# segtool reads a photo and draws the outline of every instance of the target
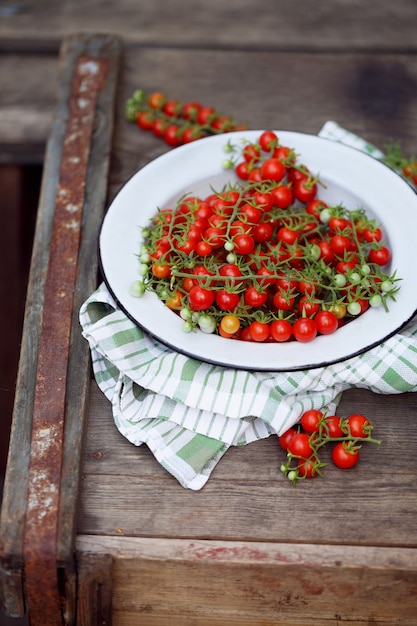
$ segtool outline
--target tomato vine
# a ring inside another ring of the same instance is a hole
[[[387,311],[399,288],[400,281],[395,272],[385,271],[392,257],[381,227],[361,208],[351,211],[340,205],[329,206],[320,199],[321,182],[304,164],[300,164],[292,148],[281,145],[274,131],[264,131],[255,143],[247,142],[237,146],[228,141],[224,147],[228,157],[222,165],[233,172],[232,180],[221,189],[203,198],[187,195],[171,206],[158,210],[148,227],[143,230],[144,243],[139,254],[139,271],[142,277],[132,285],[132,294],[139,296],[147,290],[153,292],[184,320],[184,331],[199,330],[233,339],[258,342],[311,341],[318,335],[331,334],[372,307],[382,307]]]
[[[280,469],[284,476],[295,486],[299,480],[320,476],[326,464],[321,461],[319,455],[322,448],[327,445],[332,445],[331,459],[334,465],[341,469],[350,469],[359,463],[361,447],[366,443],[380,444],[380,441],[372,437],[373,425],[363,414],[353,414],[345,418],[334,415],[328,415],[316,409],[310,409],[302,414],[299,424],[280,435],[278,439],[281,448],[287,452],[287,461],[281,464]]]
[[[239,124],[230,116],[222,114],[212,106],[207,106],[195,101],[188,101],[184,103],[173,99],[169,99],[163,92],[153,92],[149,94],[143,89],[137,89],[127,101],[125,107],[125,116],[128,121],[136,123],[140,129],[152,132],[156,136],[164,140],[169,146],[174,147],[211,135],[246,129],[246,125]]]

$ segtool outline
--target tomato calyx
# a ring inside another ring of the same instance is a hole
[[[334,465],[341,469],[347,469],[353,467],[358,463],[362,446],[366,443],[373,443],[379,445],[381,442],[372,436],[373,426],[367,418],[360,414],[353,414],[344,418],[334,415],[327,415],[318,409],[309,409],[303,413],[297,426],[292,427],[280,435],[278,439],[280,447],[287,453],[287,461],[281,464],[280,469],[284,476],[295,486],[298,481],[322,475],[322,470],[327,464],[320,460],[319,451],[325,446],[329,444],[333,446],[331,457]]]

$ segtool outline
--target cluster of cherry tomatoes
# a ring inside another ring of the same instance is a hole
[[[163,302],[182,317],[184,331],[198,329],[207,333],[216,333],[227,338],[258,342],[311,341],[318,335],[330,334],[371,307],[383,306],[388,310],[387,302],[398,289],[395,274],[388,275],[382,269],[391,259],[390,249],[384,244],[382,229],[360,209],[349,211],[342,206],[329,206],[318,198],[320,182],[305,166],[298,164],[293,150],[280,144],[275,132],[265,130],[256,142],[236,148],[227,143],[237,181],[206,197],[185,196],[175,206],[158,210],[149,227],[143,233],[145,242],[139,254],[141,278],[131,288],[134,295],[140,296],[146,290],[154,291]]]
[[[332,444],[331,460],[338,468],[345,469],[352,468],[358,463],[360,456],[360,451],[364,443],[369,442],[379,444],[380,442],[372,437],[373,426],[363,414],[353,414],[345,418],[334,415],[327,416],[317,409],[310,409],[302,414],[299,425],[289,429],[279,437],[279,443],[282,449],[287,452],[287,462],[281,465],[281,471],[294,485],[301,479],[311,478],[322,474],[322,469],[326,464],[320,461],[319,451],[325,444]]]
[[[241,130],[248,127],[236,123],[232,117],[224,115],[211,106],[205,106],[195,101],[190,101],[182,103],[175,99],[168,99],[163,92],[154,92],[148,95],[142,88],[133,93],[132,97],[128,99],[125,109],[126,120],[136,123],[140,129],[150,131],[157,137],[162,138],[170,147],[175,147],[209,135]]]

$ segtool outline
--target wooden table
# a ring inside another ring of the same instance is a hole
[[[97,237],[103,212],[125,180],[139,168],[168,149],[160,140],[135,128],[123,118],[124,103],[137,87],[162,91],[180,100],[196,99],[233,115],[253,128],[274,128],[315,133],[331,118],[382,148],[391,137],[400,140],[405,152],[415,152],[417,136],[416,107],[417,64],[414,28],[417,9],[413,0],[383,5],[330,2],[313,7],[307,2],[269,2],[260,11],[249,2],[213,3],[209,13],[198,3],[193,10],[175,6],[174,14],[158,2],[124,3],[111,16],[100,2],[77,11],[77,3],[29,3],[0,23],[3,40],[0,70],[6,89],[0,103],[1,162],[23,163],[25,152],[35,161],[45,152],[43,184],[34,244],[2,516],[2,590],[6,612],[21,617],[29,611],[29,624],[101,624],[157,626],[260,625],[305,626],[340,624],[417,625],[417,516],[416,402],[414,394],[382,397],[359,389],[344,393],[339,413],[363,412],[373,418],[382,446],[370,446],[361,465],[347,474],[328,467],[324,479],[309,481],[294,489],[278,472],[283,457],[273,437],[227,453],[201,492],[186,491],[160,467],[146,447],[136,448],[123,439],[114,426],[110,406],[91,378],[88,347],[81,337],[77,319],[79,306],[97,284]],[[59,240],[60,191],[71,154],[65,141],[75,114],[70,108],[82,57],[97,62],[102,82],[91,81],[91,118],[82,121],[83,168],[76,171],[86,186],[67,185],[82,210],[76,214],[80,229],[72,244],[78,252],[78,263],[71,252],[62,264],[52,243]],[[86,28],[112,34],[67,36]],[[57,299],[56,278],[65,281],[62,300]],[[50,303],[63,313],[59,324],[51,312]],[[37,6],[36,29],[28,17]]]

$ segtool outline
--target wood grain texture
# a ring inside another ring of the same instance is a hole
[[[195,540],[174,540],[84,536],[77,539],[77,553],[93,552],[98,556],[105,554],[113,556],[113,621],[118,626],[167,626],[175,623],[184,626],[219,626],[224,624],[255,626],[299,626],[336,625],[345,621],[356,626],[368,623],[384,626],[399,624],[414,626],[417,606],[415,559],[415,551],[406,549],[383,549],[349,546],[349,550],[334,546],[261,542],[230,542]]]
[[[363,462],[350,472],[343,472],[330,465],[324,468],[324,478],[299,484],[295,489],[282,477],[278,466],[286,459],[274,437],[243,447],[229,449],[200,493],[179,488],[177,481],[162,469],[145,446],[136,448],[119,434],[113,422],[110,405],[93,383],[85,455],[81,505],[78,534],[118,535],[122,533],[127,536],[286,542],[351,545],[417,547],[417,504],[414,487],[417,463],[414,451],[417,441],[414,425],[417,414],[414,394],[401,395],[401,404],[396,396],[379,396],[363,390],[346,391],[338,412],[343,415],[362,411],[373,418],[376,427],[375,435],[383,441],[380,446],[369,445],[363,452]],[[323,461],[330,462],[329,456],[323,456]]]
[[[325,52],[315,53],[233,50],[227,51],[163,48],[131,48],[123,59],[118,100],[118,120],[113,175],[115,190],[137,169],[166,150],[161,141],[136,129],[134,125],[123,120],[124,103],[137,87],[149,92],[162,89],[171,97],[181,100],[198,99],[217,108],[254,128],[274,127],[280,129],[316,133],[327,119],[334,119],[351,130],[382,146],[391,139],[398,139],[407,153],[414,154],[417,113],[413,104],[417,86],[417,63],[415,55],[397,54],[353,54],[348,50],[337,55]],[[0,59],[0,80],[4,87],[0,93],[0,161],[10,163],[42,162],[49,130],[55,95],[56,55],[2,55]]]
[[[265,0],[259,5],[248,0],[213,0],[209,3],[199,0],[177,2],[172,0],[121,0],[115,5],[104,0],[90,0],[87,4],[81,0],[57,3],[53,0],[28,0],[24,3],[10,3],[8,12],[0,13],[0,31],[1,49],[12,50],[16,47],[25,50],[57,50],[61,37],[81,30],[93,32],[111,32],[122,36],[128,45],[136,44],[140,45],[220,49],[309,49],[316,50],[331,49],[343,51],[348,47],[360,50],[416,50],[414,25],[417,17],[417,8],[414,0],[399,0],[395,3],[370,0],[365,3],[360,0],[325,0],[313,4],[307,0]]]
[[[417,57],[402,55],[374,55],[282,53],[266,51],[230,51],[226,54],[218,51],[146,48],[129,50],[125,58],[121,74],[118,115],[114,144],[114,158],[110,181],[113,195],[133,173],[147,162],[166,151],[167,147],[150,133],[139,131],[133,124],[123,120],[123,105],[137,87],[150,92],[162,89],[168,96],[183,101],[194,99],[216,108],[253,128],[270,128],[301,131],[316,134],[327,120],[332,119],[382,148],[392,138],[400,141],[405,153],[412,154],[416,151],[417,123],[417,112],[414,101],[417,90]]]
[[[79,552],[77,558],[77,575],[78,579],[77,594],[77,626],[103,626],[110,625],[112,621],[111,611],[112,607],[113,585],[113,558],[110,554],[106,553],[99,554],[94,550],[83,552]]]

